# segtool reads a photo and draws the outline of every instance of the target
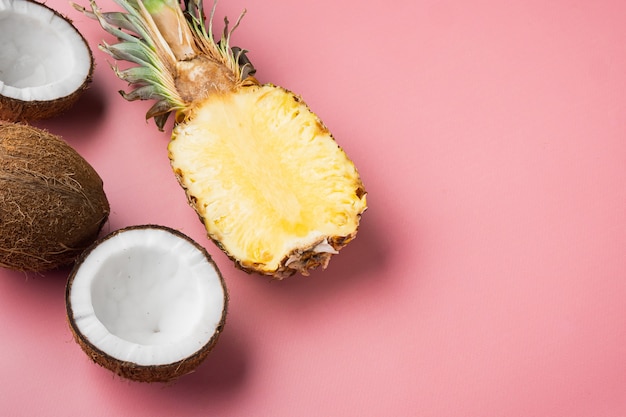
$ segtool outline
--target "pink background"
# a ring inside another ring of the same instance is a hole
[[[358,167],[369,193],[369,209],[364,215],[359,236],[323,271],[277,283],[238,271],[208,239],[171,173],[166,152],[168,137],[142,118],[150,103],[127,103],[116,93],[127,86],[115,78],[97,42],[113,39],[71,8],[66,0],[47,0],[47,4],[70,16],[92,46],[97,64],[94,83],[75,108],[64,116],[36,124],[64,137],[100,172],[112,209],[106,232],[129,225],[155,223],[177,228],[207,247],[218,263],[230,289],[231,303],[225,332],[207,361],[194,373],[168,385],[126,382],[92,363],[72,340],[66,321],[63,294],[67,270],[42,275],[0,271],[0,412],[7,416],[61,415],[66,416],[515,416],[625,417],[626,411],[626,3],[620,0],[520,1],[476,0],[357,1],[223,0],[218,4],[218,31],[224,13],[233,21],[244,7],[249,10],[234,38],[234,44],[248,48],[260,81],[278,84],[299,93],[320,116]],[[101,7],[111,10],[112,2],[102,0]]]

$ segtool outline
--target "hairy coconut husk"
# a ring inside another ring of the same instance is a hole
[[[0,266],[16,270],[29,271],[43,271],[71,264],[82,251],[97,239],[99,232],[108,218],[110,207],[103,189],[103,182],[91,165],[62,139],[43,130],[25,125],[0,122]]]

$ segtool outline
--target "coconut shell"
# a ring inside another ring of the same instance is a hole
[[[139,225],[137,226],[130,226],[113,232],[104,237],[97,240],[78,257],[67,281],[65,297],[67,318],[69,326],[75,341],[93,362],[123,378],[135,381],[151,383],[158,382],[169,382],[192,372],[203,362],[214,347],[223,331],[225,325],[229,301],[229,295],[225,281],[214,261],[208,253],[206,249],[181,232],[166,226],[156,225]],[[70,297],[71,290],[78,272],[85,260],[98,245],[111,238],[130,230],[148,228],[163,229],[190,242],[201,252],[207,261],[213,265],[221,283],[224,293],[224,306],[220,322],[209,341],[201,347],[194,353],[186,358],[172,363],[156,365],[140,365],[132,362],[119,360],[100,349],[82,333],[76,323]]]
[[[69,95],[54,100],[46,101],[25,101],[0,95],[0,120],[11,122],[27,122],[54,117],[59,115],[65,112],[72,107],[90,85],[92,78],[91,73],[79,88]]]
[[[94,63],[93,54],[88,43],[84,37],[73,24],[71,20],[55,10],[44,4],[31,0],[24,0],[50,10],[57,16],[66,21],[68,25],[72,27],[82,40],[85,50],[89,53],[90,65],[89,71],[83,82],[78,88],[68,95],[51,100],[37,101],[38,100],[28,101],[4,96],[0,94],[0,120],[12,122],[25,122],[49,118],[60,115],[72,107],[90,85],[93,79]]]
[[[0,266],[11,269],[25,271],[44,271],[72,264],[79,254],[96,240],[102,227],[108,218],[110,207],[103,189],[102,179],[90,164],[61,138],[43,130],[25,125],[0,122]]]

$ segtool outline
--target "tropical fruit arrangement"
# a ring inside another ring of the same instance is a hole
[[[143,381],[167,381],[192,371],[212,349],[224,327],[229,296],[222,275],[204,247],[174,229],[158,225],[133,226],[98,237],[110,211],[101,179],[91,166],[61,138],[27,125],[30,120],[54,116],[68,109],[92,81],[93,59],[89,45],[66,17],[32,0],[0,0],[12,24],[0,23],[0,42],[16,64],[10,69],[0,68],[0,147],[0,266],[20,270],[42,270],[72,265],[66,289],[66,307],[71,330],[78,344],[95,362],[125,378]],[[128,100],[155,100],[145,117],[154,119],[157,128],[164,131],[168,118],[174,117],[168,151],[171,167],[191,207],[196,211],[209,237],[241,270],[280,280],[297,273],[307,276],[313,269],[326,267],[331,258],[356,237],[362,213],[367,209],[365,189],[355,166],[320,119],[297,94],[274,84],[260,83],[245,50],[231,46],[231,37],[243,14],[230,29],[227,18],[219,41],[214,35],[215,3],[207,18],[202,0],[115,0],[120,10],[102,11],[94,0],[86,6],[74,4],[76,9],[96,22],[117,40],[109,44],[103,40],[99,47],[117,61],[112,70],[132,87],[121,95]],[[29,73],[17,68],[24,56]],[[61,59],[50,53],[53,46],[63,52]],[[55,44],[45,44],[45,38],[63,39]]]

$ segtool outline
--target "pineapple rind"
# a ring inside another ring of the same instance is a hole
[[[172,167],[191,204],[202,220],[210,237],[243,269],[282,278],[298,271],[304,274],[319,266],[325,267],[330,257],[351,240],[356,234],[361,214],[366,208],[365,191],[354,165],[334,140],[328,130],[300,98],[280,87],[266,85],[241,88],[235,93],[211,97],[195,111],[188,121],[175,127],[169,150]]]

